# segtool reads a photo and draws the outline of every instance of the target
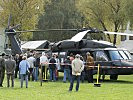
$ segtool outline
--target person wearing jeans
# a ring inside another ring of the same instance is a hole
[[[56,81],[56,72],[55,74],[56,70],[54,69],[49,68],[50,76],[50,81],[53,81],[51,80]]]
[[[83,71],[84,67],[83,61],[80,60],[80,56],[78,53],[75,57],[75,58],[72,62],[72,76],[70,84],[69,91],[72,91],[75,78],[77,79],[76,90],[77,92],[79,90],[80,78],[81,72]]]
[[[68,75],[68,79],[70,82],[70,69],[68,69],[64,68],[64,74],[63,81],[65,84],[67,77]]]
[[[49,65],[50,77],[50,81],[53,81],[51,80],[56,81],[56,72],[55,74],[56,70],[56,64],[55,55],[53,55],[51,59],[49,61],[50,64]]]
[[[28,88],[28,73],[27,75],[25,74],[20,74],[21,80],[21,89],[23,86],[23,82],[25,78],[26,84],[26,88]]]
[[[76,87],[76,91],[78,91],[80,82],[80,75],[72,75],[71,82],[70,86],[69,91],[72,91],[73,87],[74,80],[76,79],[77,81]]]
[[[21,85],[21,89],[23,86],[23,82],[25,77],[26,84],[26,88],[28,88],[28,75],[27,71],[30,71],[28,70],[30,66],[30,65],[28,61],[26,60],[26,56],[23,56],[22,59],[24,59],[20,62],[19,67],[20,74],[21,78],[21,83],[20,81]]]
[[[64,75],[63,80],[64,84],[66,81],[67,75],[68,77],[69,82],[71,77],[70,72],[71,62],[69,58],[71,57],[68,56],[66,60],[64,62],[65,66],[64,64]]]
[[[34,75],[35,81],[38,81],[38,75],[39,67],[35,67],[34,70]]]
[[[39,53],[37,53],[35,59],[36,59],[35,62],[34,66],[35,64],[34,71],[34,75],[35,81],[38,81],[38,75],[40,63],[40,60]]]

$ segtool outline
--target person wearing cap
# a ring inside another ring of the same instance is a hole
[[[88,51],[87,53],[87,61],[86,59],[87,67],[86,68],[88,80],[89,83],[93,83],[93,75],[94,63],[94,59]]]
[[[2,53],[2,58],[0,58],[0,87],[4,87],[2,86],[3,82],[5,73],[5,60],[4,56],[5,58],[5,53]]]
[[[78,54],[76,54],[75,58],[72,62],[72,76],[70,84],[69,91],[72,91],[75,78],[77,79],[76,90],[77,92],[79,89],[80,77],[82,70],[83,72],[84,66],[83,62],[84,61],[80,60],[80,55]]]
[[[7,77],[7,87],[10,87],[10,76],[11,78],[12,87],[14,87],[14,73],[16,66],[16,61],[12,59],[12,56],[10,54],[7,61],[5,61],[5,66]]]

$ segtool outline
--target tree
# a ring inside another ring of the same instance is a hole
[[[41,12],[42,14],[44,4],[44,0],[1,0],[0,5],[0,6],[2,9],[0,13],[1,17],[0,15],[0,23],[1,21],[0,25],[3,27],[7,27],[8,20],[8,16],[11,15],[10,25],[13,26],[19,24],[22,26],[18,28],[20,29],[18,30],[22,30],[35,29],[36,24],[38,21],[38,16]],[[31,33],[26,33],[28,34],[21,34],[21,39],[25,40],[30,39],[31,39],[32,35]]]
[[[79,11],[78,12],[76,7],[75,4],[75,0],[51,0],[51,2],[47,4],[46,4],[45,8],[45,12],[44,13],[40,18],[38,24],[38,29],[70,29],[74,28],[79,29],[77,28],[82,28],[82,15]],[[43,36],[40,32],[40,34],[35,33],[34,35],[34,39],[47,39],[53,41],[58,41],[63,39],[70,38],[72,34],[76,32],[72,32],[68,31],[67,32],[63,31],[53,31],[55,32],[48,31],[50,32],[45,32],[45,33]],[[57,37],[58,34],[58,39]],[[51,38],[52,36],[52,40]],[[67,34],[68,33],[70,34]]]
[[[84,13],[88,19],[90,23],[90,25],[95,26],[95,24],[98,28],[102,28],[104,30],[112,31],[112,30],[116,32],[118,32],[120,28],[120,26],[126,24],[127,20],[126,13],[126,4],[127,4],[125,0],[93,0],[85,1],[85,0],[81,3],[79,3],[80,7],[79,7],[82,12],[84,12]],[[114,35],[114,39],[116,39],[116,35]],[[114,45],[116,42],[116,40],[114,40]],[[82,6],[83,5],[85,6]]]
[[[127,0],[126,3],[127,3],[126,7],[126,11],[128,19],[130,22],[130,27],[133,28],[133,8],[132,3],[133,5],[133,0]]]

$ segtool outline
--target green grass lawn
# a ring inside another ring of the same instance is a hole
[[[6,85],[6,78],[5,78],[3,86],[5,87],[0,88],[0,100],[132,100],[133,98],[133,75],[122,75],[124,76],[119,76],[119,79],[116,81],[111,81],[109,80],[109,76],[106,76],[106,81],[101,83],[101,87],[94,87],[94,86],[91,82],[91,84],[86,81],[85,83],[81,83],[80,86],[80,90],[77,92],[75,92],[75,84],[72,92],[68,92],[68,89],[70,84],[69,82],[65,83],[62,82],[62,80],[60,80],[57,82],[45,82],[41,88],[40,83],[41,82],[29,82],[29,87],[27,88],[25,88],[25,82],[23,88],[20,88],[20,81],[17,79],[15,79],[15,87],[13,88],[7,88]],[[96,77],[95,75],[94,77]]]

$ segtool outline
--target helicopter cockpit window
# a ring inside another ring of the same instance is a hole
[[[128,59],[132,59],[130,53],[129,52],[125,50],[124,52],[128,58]]]
[[[108,59],[105,53],[103,52],[105,51],[97,51],[96,54],[96,60],[99,61],[108,61]]]
[[[124,59],[128,59],[128,58],[124,52],[123,51],[119,51],[119,52],[123,58]]]
[[[118,60],[123,59],[123,58],[118,51],[112,51],[114,50],[110,51],[109,52],[111,59],[112,60]]]

